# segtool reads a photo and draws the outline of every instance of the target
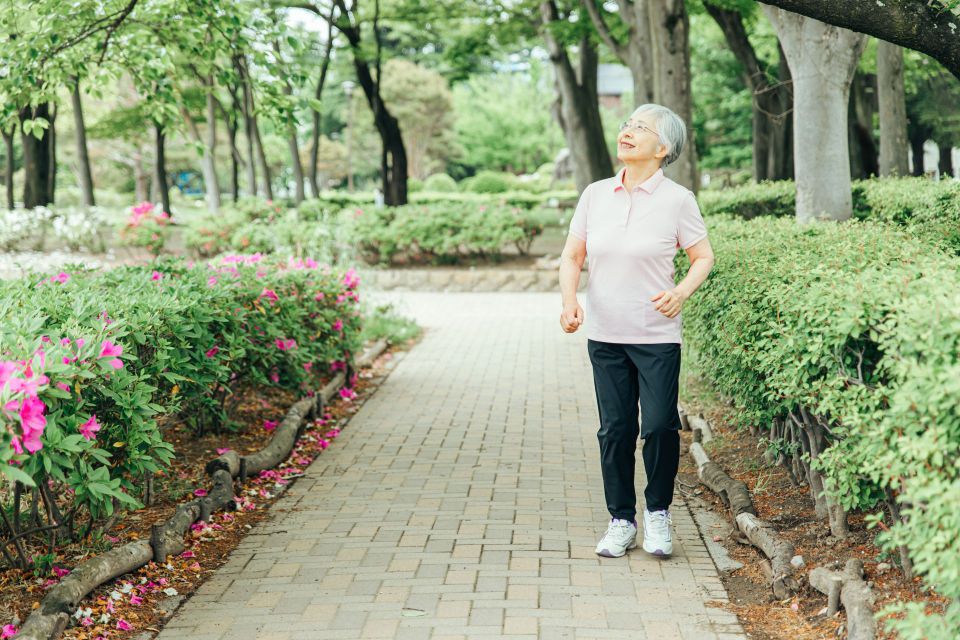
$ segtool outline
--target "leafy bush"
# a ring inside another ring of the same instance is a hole
[[[87,207],[77,206],[52,209],[47,207],[37,207],[31,210],[19,209],[0,211],[0,249],[7,251],[23,250],[29,248],[40,250],[44,247],[46,236],[50,233],[70,250],[104,251],[105,241],[102,230],[110,224],[110,218],[104,210],[98,207]]]
[[[412,320],[397,313],[391,303],[378,305],[372,309],[366,308],[363,314],[364,320],[361,338],[364,343],[375,341],[384,338],[394,344],[404,343],[419,336],[421,332],[420,327]]]
[[[447,174],[440,173],[429,176],[425,181],[423,187],[424,191],[447,193],[457,192],[459,189],[455,180]]]
[[[424,188],[424,181],[417,178],[412,177],[408,179],[407,190],[408,188],[408,193],[412,193],[422,191]]]
[[[247,252],[258,252],[297,257],[309,255],[321,261],[333,264],[338,264],[351,259],[354,253],[348,227],[340,222],[345,216],[341,214],[332,215],[324,211],[320,220],[312,221],[301,220],[298,210],[293,209],[275,218],[254,220],[239,226],[231,234],[229,246],[232,250]]]
[[[474,176],[464,181],[464,188],[468,191],[475,193],[503,193],[509,190],[513,182],[512,175],[508,178],[506,174],[500,172],[488,171],[481,171]]]
[[[854,182],[852,188],[854,217],[861,219],[877,219],[906,226],[916,236],[960,255],[960,182],[949,180],[934,181],[924,178],[907,177],[863,180]],[[698,198],[702,212],[706,215],[728,214],[748,219],[760,216],[791,217],[795,216],[795,186],[792,180],[754,184],[729,189],[702,191]]]
[[[877,539],[888,551],[905,547],[916,571],[953,602],[946,617],[924,617],[921,609],[911,608],[905,621],[894,623],[921,633],[911,637],[956,638],[960,587],[960,512],[955,508],[960,495],[960,404],[960,262],[891,224],[855,221],[798,226],[793,220],[762,218],[747,222],[717,216],[709,222],[718,262],[711,276],[684,311],[684,334],[695,358],[694,366],[735,403],[743,423],[763,426],[803,409],[829,424],[830,444],[815,464],[827,477],[827,491],[846,508],[874,509],[890,499],[902,512]],[[870,520],[882,520],[883,509]]]
[[[539,193],[512,190],[501,193],[443,192],[428,190],[409,194],[410,204],[459,203],[502,205],[531,208],[537,206],[546,206],[553,201],[576,203],[579,193],[573,188],[558,188]],[[343,191],[329,191],[323,193],[319,200],[311,200],[306,203],[320,203],[313,206],[324,206],[338,209],[355,205],[371,205],[375,202],[373,192],[361,192],[351,193]]]
[[[441,264],[454,264],[466,259],[486,258],[499,259],[506,244],[514,243],[521,252],[529,247],[529,241],[542,231],[542,218],[537,215],[529,216],[519,209],[482,205],[409,205],[402,207],[357,209],[353,224],[352,234],[362,257],[371,263],[411,262]]]
[[[131,208],[131,213],[125,224],[120,229],[120,239],[130,245],[146,248],[156,257],[160,254],[170,235],[170,216],[168,212],[164,212],[160,206],[149,202],[145,202]]]
[[[188,265],[181,260],[163,259],[143,267],[121,267],[105,272],[82,272],[0,283],[0,399],[5,410],[0,413],[0,475],[53,491],[54,496],[72,496],[72,508],[85,509],[91,523],[113,511],[116,502],[135,506],[141,479],[163,467],[174,453],[163,439],[155,419],[162,414],[178,414],[198,431],[229,426],[230,399],[238,385],[247,383],[296,390],[313,389],[332,365],[340,364],[359,348],[358,280],[353,270],[341,273],[310,260],[272,260],[259,255],[232,255],[210,264]]]

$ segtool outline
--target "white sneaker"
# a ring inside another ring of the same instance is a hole
[[[642,547],[646,552],[656,556],[663,557],[670,556],[672,552],[671,516],[669,510],[659,510],[652,513],[643,508],[643,516],[644,534]]]
[[[633,522],[621,519],[611,519],[606,533],[597,545],[596,550],[597,555],[605,557],[620,557],[624,555],[628,549],[634,549],[637,545],[636,541],[637,527]]]

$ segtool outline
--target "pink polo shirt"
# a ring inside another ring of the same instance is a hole
[[[585,240],[589,273],[585,311],[585,326],[588,338],[597,341],[628,344],[655,343],[681,343],[682,313],[671,319],[659,312],[650,298],[661,291],[675,287],[673,260],[678,248],[686,249],[707,236],[707,231],[693,192],[664,176],[662,168],[628,194],[623,184],[624,167],[616,176],[592,183],[582,193],[570,225],[570,233]]]

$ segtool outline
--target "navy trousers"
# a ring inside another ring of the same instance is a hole
[[[606,504],[612,517],[631,521],[636,519],[635,456],[638,435],[643,441],[642,454],[647,480],[644,496],[647,510],[652,511],[668,508],[672,502],[675,480],[679,464],[681,422],[677,408],[679,381],[681,345],[677,343],[639,344],[618,344],[588,340],[588,352],[593,368],[596,395],[600,418],[598,436]]]

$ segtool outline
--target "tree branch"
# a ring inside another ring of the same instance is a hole
[[[843,2],[829,3],[818,0],[768,0],[763,3],[854,31],[870,35],[929,55],[941,63],[960,80],[960,17],[941,3],[913,0],[885,0],[881,2]]]
[[[596,0],[581,0],[582,4],[585,8],[598,33],[605,44],[621,61],[625,61],[626,55],[623,44],[614,39],[608,26],[596,4]]]

